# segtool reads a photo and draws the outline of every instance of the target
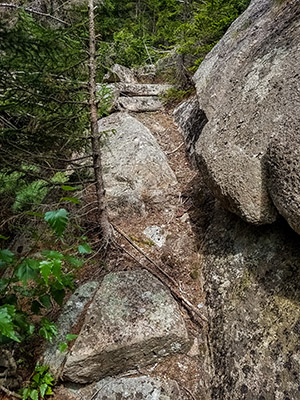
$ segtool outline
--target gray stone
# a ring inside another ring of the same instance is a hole
[[[53,376],[57,377],[60,375],[67,352],[59,352],[59,344],[66,341],[66,335],[71,333],[72,329],[80,320],[84,314],[85,309],[91,300],[97,289],[99,282],[91,281],[79,286],[64,306],[61,314],[57,322],[58,334],[54,339],[52,343],[48,343],[43,355],[43,364],[48,365]]]
[[[158,111],[162,109],[163,105],[161,101],[158,97],[152,96],[138,96],[134,97],[120,97],[118,101],[118,107],[120,110],[124,110],[134,112],[149,112]]]
[[[168,291],[160,282],[146,271],[140,271],[121,272],[108,274],[104,279],[100,288],[96,294],[92,303],[87,312],[83,327],[70,353],[67,357],[63,373],[63,378],[69,381],[83,383],[95,381],[107,376],[115,375],[138,366],[144,366],[156,362],[169,355],[186,351],[189,344],[184,321],[177,304]]]
[[[277,137],[272,140],[266,158],[269,176],[268,182],[269,186],[269,192],[274,203],[279,212],[288,222],[291,227],[300,235],[300,140],[299,133],[295,131],[294,135],[286,135],[278,134]]]
[[[173,115],[175,121],[182,133],[184,139],[187,152],[190,159],[194,165],[196,164],[195,149],[195,144],[199,138],[202,130],[207,122],[206,114],[199,108],[199,103],[196,97],[192,98],[183,102],[174,110]]]
[[[166,240],[166,233],[164,233],[163,229],[160,227],[156,225],[154,225],[146,228],[143,232],[153,243],[159,247],[161,247],[165,244]]]
[[[131,83],[135,83],[136,79],[133,71],[126,67],[118,64],[114,64],[111,68],[109,72],[104,76],[103,81],[105,83],[114,83],[118,82]]]
[[[1,385],[9,389],[19,388],[21,381],[21,377],[17,375],[17,364],[15,359],[13,355],[14,352],[9,350],[8,348],[3,348],[3,344],[0,350],[0,385]]]
[[[135,69],[134,68],[134,72],[138,82],[147,82],[147,83],[151,82],[155,80],[156,72],[156,65],[152,64],[149,64]]]
[[[272,0],[253,0],[246,12],[234,22],[225,35],[203,61],[194,77],[200,109],[204,112],[208,120],[201,133],[196,145],[196,151],[199,165],[205,176],[208,184],[215,195],[226,207],[247,221],[256,224],[272,223],[277,217],[267,189],[268,185],[264,162],[264,158],[273,135],[278,132],[282,135],[289,135],[299,129],[300,104],[299,99],[299,80],[300,46],[299,41],[300,29],[299,2],[295,0],[284,2],[276,2]]]
[[[93,397],[93,400],[173,400],[189,400],[180,389],[176,381],[149,377],[150,376],[139,376],[137,377],[108,378],[79,390],[75,390],[69,389],[68,392],[73,396],[74,400],[89,400]]]
[[[134,96],[158,96],[164,94],[165,92],[173,87],[172,85],[164,84],[144,84],[138,83],[140,84],[134,83],[135,84],[119,82],[121,83],[119,83],[115,84],[115,86],[120,93],[121,95]]]
[[[106,192],[111,214],[125,214],[130,215],[135,212],[143,214],[148,204],[156,204],[162,206],[166,200],[166,194],[174,189],[177,182],[175,175],[169,165],[166,157],[156,140],[148,129],[135,118],[125,113],[116,113],[99,121],[99,130],[108,132],[106,144],[103,148],[103,161],[104,179],[106,187]]]
[[[300,255],[299,236],[282,220],[270,226],[256,227],[246,223],[236,216],[218,207],[210,218],[210,226],[205,232],[205,238],[203,242],[205,290],[210,323],[209,340],[213,360],[211,380],[211,398],[218,400],[244,400],[263,399],[270,400],[299,399],[300,353],[299,345],[300,331]]]

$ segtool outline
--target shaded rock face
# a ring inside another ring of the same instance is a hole
[[[268,182],[270,195],[275,205],[279,212],[288,222],[291,227],[300,235],[300,139],[299,130],[297,130],[291,135],[279,135],[272,140],[266,158],[268,169]]]
[[[265,162],[268,156],[268,148],[274,136],[287,137],[299,131],[300,106],[299,97],[299,78],[300,50],[299,44],[300,26],[300,12],[299,1],[293,0],[278,2],[271,0],[253,0],[245,13],[236,20],[224,36],[202,63],[194,77],[200,109],[206,114],[208,121],[201,133],[196,145],[197,160],[214,195],[230,210],[249,222],[255,224],[273,223],[276,218],[276,211],[268,193],[268,180],[272,170],[267,175]]]
[[[173,113],[174,119],[176,123],[182,132],[185,143],[186,150],[189,157],[193,164],[196,165],[195,144],[197,142],[204,127],[207,122],[207,118],[203,110],[200,109],[198,101],[196,97],[182,103],[175,109]]]
[[[177,181],[174,173],[170,167],[165,155],[159,146],[156,140],[147,128],[135,118],[125,113],[116,113],[99,121],[99,130],[108,132],[108,137],[105,145],[103,148],[103,162],[104,178],[109,206],[111,213],[122,213],[126,212],[129,215],[135,212],[143,214],[146,209],[146,204],[150,203],[163,205],[166,200],[166,192],[172,191],[172,187],[175,186]]]
[[[68,391],[74,400],[89,400],[92,398],[95,400],[179,400],[177,399],[183,400],[188,399],[180,389],[177,383],[171,380],[161,380],[157,378],[151,378],[147,376],[139,376],[141,377],[119,378],[109,378],[102,380],[83,389],[75,390],[68,390]]]
[[[7,349],[2,348],[1,350],[0,348],[0,385],[4,386],[4,387],[12,389],[14,388],[18,388],[21,382],[21,377],[17,375],[17,365],[16,361],[13,356],[13,353]]]
[[[121,272],[108,274],[104,279],[100,288],[96,294],[92,304],[88,309],[83,327],[70,353],[67,357],[63,373],[64,380],[80,383],[93,382],[103,377],[113,375],[130,370],[138,366],[144,366],[156,362],[169,355],[184,352],[189,346],[188,337],[184,321],[177,304],[168,291],[159,281],[147,272],[148,271],[139,271]]]
[[[206,235],[204,258],[205,262],[205,285],[210,323],[210,340],[213,370],[211,385],[211,398],[219,400],[264,400],[292,400],[300,398],[300,387],[299,383],[300,371],[300,349],[299,345],[300,333],[300,253],[299,238],[282,219],[272,226],[256,227],[247,224],[237,217],[218,206],[211,218],[211,223]]]

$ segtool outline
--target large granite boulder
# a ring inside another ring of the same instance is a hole
[[[217,400],[290,400],[300,399],[300,387],[299,383],[300,371],[300,349],[299,345],[300,331],[300,253],[299,238],[282,219],[274,224],[257,227],[246,223],[236,216],[218,206],[210,219],[210,225],[202,244],[205,262],[204,273],[207,304],[210,322],[209,341],[212,355],[211,398]]]
[[[300,9],[298,0],[281,1],[265,0],[252,0],[248,9],[234,22],[225,35],[203,61],[194,77],[200,109],[204,112],[208,120],[201,133],[196,145],[198,163],[205,175],[208,184],[215,195],[227,208],[249,222],[256,224],[272,223],[276,218],[276,212],[269,195],[265,162],[265,156],[274,135],[287,136],[299,131],[300,106],[299,99],[299,74],[300,54],[299,47],[300,25]]]
[[[145,270],[120,272],[106,275],[87,312],[82,329],[70,353],[67,357],[63,373],[64,380],[80,383],[92,382],[107,376],[118,375],[136,367],[140,367],[154,363],[172,354],[185,352],[189,346],[187,331],[179,307],[167,289],[155,278]]]
[[[129,215],[135,212],[143,214],[150,203],[162,207],[167,199],[167,193],[171,192],[176,185],[177,181],[174,173],[170,167],[166,157],[150,130],[135,118],[125,113],[114,113],[108,117],[104,118],[99,121],[99,130],[107,132],[107,137],[103,149],[103,167],[106,192],[107,197],[111,214],[125,214]]]

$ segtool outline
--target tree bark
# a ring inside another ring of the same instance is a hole
[[[105,194],[105,189],[103,180],[102,159],[100,140],[100,136],[98,126],[98,105],[96,91],[96,44],[94,20],[94,0],[89,0],[88,6],[89,8],[89,94],[90,116],[91,142],[92,147],[93,167],[95,179],[98,213],[98,220],[102,238],[105,245],[109,243],[112,233],[112,228],[109,222],[107,208],[107,204]]]

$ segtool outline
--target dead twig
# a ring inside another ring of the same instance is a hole
[[[9,396],[19,399],[22,399],[22,396],[12,391],[11,391],[5,387],[1,385],[0,386],[0,390],[1,390],[6,394]]]
[[[185,390],[187,394],[188,393],[192,400],[196,400],[196,399],[192,392],[186,387],[180,384],[178,385],[183,388],[184,392]]]
[[[184,142],[183,142],[172,151],[168,152],[166,152],[166,155],[171,155],[178,151],[184,144]]]
[[[124,233],[120,229],[113,225],[114,230],[118,233],[133,247],[149,262],[155,267],[159,274],[152,268],[144,264],[139,261],[125,249],[121,247],[120,248],[143,267],[152,274],[158,279],[165,285],[169,288],[171,293],[176,300],[179,301],[189,314],[192,320],[201,326],[203,321],[207,323],[208,319],[203,315],[200,312],[196,306],[195,306],[187,299],[181,294],[176,281],[171,277],[153,260],[141,249]],[[169,284],[172,283],[172,285]]]
[[[27,12],[33,14],[39,15],[44,17],[52,19],[65,25],[71,25],[65,21],[61,20],[61,19],[50,14],[44,13],[37,10],[35,10],[29,7],[17,6],[19,5],[8,3],[0,3],[0,7],[7,8],[22,9]]]

